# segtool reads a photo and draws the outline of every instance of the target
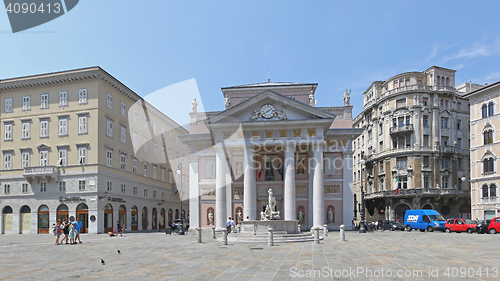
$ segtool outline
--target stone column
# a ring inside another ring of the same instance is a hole
[[[413,119],[414,133],[414,145],[416,146],[420,146],[421,144],[421,138],[420,127],[421,121],[420,108],[415,108],[415,115]]]
[[[226,201],[226,161],[225,154],[221,147],[216,148],[216,202],[215,219],[216,231],[221,231],[225,229],[225,223],[227,218]]]
[[[195,228],[200,227],[199,208],[199,199],[198,174],[198,166],[199,156],[195,155],[191,155],[188,157],[189,161],[189,212],[190,216],[189,221],[190,227]],[[168,217],[164,220],[167,221]],[[165,215],[168,216],[167,212]]]
[[[324,188],[323,157],[323,142],[320,142],[314,146],[314,165],[313,188],[313,227],[322,227],[324,224],[324,216],[325,218],[324,209]]]
[[[250,220],[256,220],[256,178],[254,162],[254,147],[246,147],[244,154],[244,205],[243,216],[244,220],[248,220],[245,218],[248,216]]]
[[[152,230],[152,211],[153,207],[149,207],[151,208],[148,208],[147,219],[147,230]],[[179,218],[181,218],[182,210],[180,210]],[[115,221],[114,224],[115,225],[116,225]]]
[[[354,205],[353,198],[354,194],[353,187],[353,173],[352,166],[353,168],[352,162],[353,160],[351,152],[343,152],[343,181],[342,186],[343,208],[343,220],[341,224],[349,225],[353,218]]]
[[[295,145],[290,145],[290,144],[286,146],[284,164],[285,169],[284,190],[284,220],[295,220],[296,199],[295,180],[295,167],[294,165],[295,161],[294,157],[295,153]]]

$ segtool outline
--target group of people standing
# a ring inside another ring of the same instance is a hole
[[[64,218],[62,224],[59,218],[55,225],[54,223],[53,232],[56,237],[55,245],[68,244],[73,244],[82,243],[79,235],[82,225],[82,223],[79,218],[73,222],[69,222],[67,218]],[[60,240],[60,236],[64,234],[64,237]]]

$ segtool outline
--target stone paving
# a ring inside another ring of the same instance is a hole
[[[0,235],[0,280],[72,280],[77,278],[81,280],[97,279],[142,280],[299,280],[305,279],[322,280],[433,280],[447,279],[454,280],[500,280],[500,235],[456,233],[449,234],[438,232],[433,233],[380,231],[363,234],[347,231],[345,242],[339,242],[339,232],[332,232],[317,246],[311,242],[283,244],[272,246],[261,243],[240,243],[223,246],[218,241],[211,239],[209,230],[203,232],[203,244],[196,244],[193,231],[184,236],[172,235],[157,232],[137,233],[128,233],[122,237],[111,238],[104,234],[82,234],[83,244],[55,246],[53,235]],[[100,259],[105,261],[106,265],[101,265]]]

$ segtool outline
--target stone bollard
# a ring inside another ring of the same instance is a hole
[[[228,236],[227,230],[223,230],[222,233],[223,234],[222,241],[223,245],[227,245],[228,243],[227,238],[227,234]]]
[[[324,236],[327,237],[328,235],[328,229],[326,223],[323,227],[324,232]]]
[[[298,233],[301,233],[301,226],[302,225],[298,224]]]
[[[312,230],[313,230],[314,240],[314,244],[319,244],[319,229],[321,228],[317,227],[313,227]]]
[[[199,227],[196,228],[197,234],[197,243],[202,243],[202,229]]]
[[[212,227],[212,238],[215,239],[216,239],[216,236],[215,227]]]
[[[273,244],[273,228],[268,228],[268,246],[273,246],[274,242]]]
[[[241,233],[241,225],[238,225],[237,228],[237,233]]]
[[[345,241],[345,226],[343,223],[340,227],[340,240],[341,242]]]

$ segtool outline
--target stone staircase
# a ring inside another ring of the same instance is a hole
[[[313,242],[314,240],[313,234],[310,232],[305,232],[297,234],[289,234],[285,231],[274,231],[273,234],[273,243],[285,243],[308,242]],[[256,243],[267,243],[268,239],[268,234],[258,233],[255,235],[244,233],[232,233],[228,235],[228,242]],[[218,238],[217,240],[222,242],[222,238]],[[324,238],[320,236],[320,240],[323,240]]]

